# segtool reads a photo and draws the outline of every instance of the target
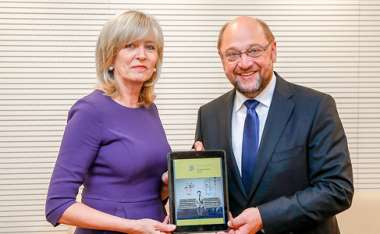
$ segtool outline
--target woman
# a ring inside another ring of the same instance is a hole
[[[75,234],[116,233],[157,233],[174,231],[175,226],[164,223],[165,213],[160,196],[161,176],[167,169],[166,156],[170,149],[156,107],[153,103],[154,98],[153,89],[162,60],[163,46],[163,36],[159,25],[153,18],[137,11],[129,11],[119,15],[105,24],[98,38],[96,57],[97,76],[99,80],[99,87],[90,94],[76,102],[69,112],[68,119],[59,154],[51,179],[46,205],[46,217],[53,225],[64,224],[77,226]],[[78,190],[83,183],[84,187],[82,194],[82,202],[75,201]]]

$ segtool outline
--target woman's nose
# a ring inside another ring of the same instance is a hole
[[[137,52],[136,57],[139,59],[145,59],[146,57],[146,51],[144,46],[140,46],[137,48]]]

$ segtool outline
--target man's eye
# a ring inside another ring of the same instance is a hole
[[[240,56],[240,53],[238,52],[230,52],[225,55],[228,57],[236,57]]]
[[[262,52],[262,49],[257,47],[253,47],[255,48],[250,48],[247,52],[250,54],[254,54]]]

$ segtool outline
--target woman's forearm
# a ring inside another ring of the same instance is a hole
[[[67,208],[59,220],[59,223],[71,225],[83,228],[114,231],[127,233],[129,230],[133,229],[134,221],[132,220],[125,219],[102,212],[88,206],[82,203],[75,203],[68,208]]]

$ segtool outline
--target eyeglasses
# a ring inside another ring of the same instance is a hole
[[[230,62],[235,62],[241,59],[242,54],[246,54],[248,57],[252,58],[256,58],[261,56],[267,49],[272,42],[269,42],[266,46],[262,46],[258,44],[253,45],[244,51],[232,50],[228,50],[228,51],[224,53],[223,57],[224,57]]]

